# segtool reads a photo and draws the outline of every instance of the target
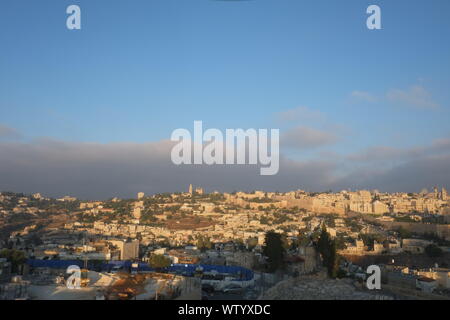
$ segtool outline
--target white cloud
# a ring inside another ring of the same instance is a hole
[[[167,141],[140,143],[84,143],[42,140],[30,142],[0,142],[0,191],[39,192],[49,196],[62,196],[68,194],[87,199],[103,199],[115,196],[124,197],[133,197],[139,190],[148,194],[160,192],[173,192],[186,190],[190,183],[203,187],[208,191],[226,191],[263,189],[269,191],[283,191],[294,190],[299,188],[314,191],[366,188],[390,191],[418,191],[425,187],[437,185],[450,188],[450,139],[439,139],[427,145],[409,148],[377,147],[365,150],[358,154],[338,156],[331,153],[319,153],[313,160],[302,161],[290,159],[280,155],[280,172],[274,176],[259,176],[259,166],[246,165],[200,166],[188,165],[175,166],[170,159],[170,153],[173,142]],[[301,128],[299,131],[304,138],[299,147],[323,145],[333,142],[335,138],[317,130]],[[299,142],[294,142],[297,147]]]
[[[276,115],[277,119],[282,122],[292,122],[313,121],[319,121],[324,120],[325,116],[322,112],[310,108],[305,106],[301,106],[296,108],[280,112]]]
[[[3,125],[0,124],[0,139],[17,139],[21,137],[22,137],[21,133],[17,130],[13,128]]]
[[[190,183],[212,191],[256,190],[262,188],[270,191],[296,189],[300,181],[306,187],[317,189],[333,180],[334,163],[326,161],[293,161],[280,156],[280,172],[274,176],[261,176],[257,165],[218,165],[214,166],[200,165],[174,165],[169,157],[173,143],[169,141],[142,143],[85,143],[41,140],[28,143],[0,143],[0,190],[30,193],[39,192],[51,196],[73,195],[85,199],[103,199],[115,196],[130,197],[141,191],[149,193],[185,191]]]
[[[359,152],[348,155],[346,159],[351,161],[364,163],[372,165],[377,163],[383,166],[392,161],[401,162],[405,162],[434,155],[450,154],[450,138],[441,138],[433,141],[428,145],[411,147],[409,148],[399,148],[387,146],[376,146],[368,148]]]
[[[334,185],[341,188],[362,189],[377,189],[389,192],[418,192],[424,187],[428,188],[436,186],[444,187],[448,189],[450,186],[450,154],[443,154],[441,155],[430,155],[417,158],[411,158],[408,160],[392,166],[381,166],[377,167],[369,166],[365,166],[361,168],[356,168],[340,179]]]
[[[329,132],[319,130],[303,126],[299,126],[289,130],[281,136],[280,141],[281,145],[287,147],[298,149],[310,149],[328,145],[332,145],[338,141],[338,137],[334,134]]]
[[[401,104],[408,107],[412,107],[424,109],[434,109],[439,107],[439,104],[433,101],[431,94],[422,86],[418,85],[414,85],[409,88],[404,90],[400,89],[393,89],[388,91],[386,95],[387,99],[392,102]]]
[[[368,92],[364,91],[358,91],[356,90],[351,92],[350,96],[352,100],[352,101],[359,102],[370,102],[370,103],[378,101],[377,100],[377,98],[375,96]]]

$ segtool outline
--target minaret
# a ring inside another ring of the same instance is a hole
[[[441,195],[441,200],[446,201],[447,201],[448,197],[448,194],[446,189],[444,188],[442,188]]]
[[[193,187],[191,183],[189,186],[189,192],[192,196],[193,192]]]
[[[140,206],[136,206],[133,210],[133,217],[138,220],[141,218],[142,208]]]

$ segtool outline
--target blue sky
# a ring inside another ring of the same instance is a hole
[[[299,159],[305,156],[320,158],[320,150],[347,156],[378,145],[401,149],[430,145],[434,140],[450,138],[450,40],[450,4],[449,0],[415,1],[351,0],[342,1],[256,0],[252,1],[160,0],[107,1],[99,0],[42,0],[38,1],[2,0],[0,4],[0,97],[1,125],[19,131],[21,141],[31,143],[37,139],[48,138],[60,141],[109,143],[120,142],[147,142],[168,139],[175,128],[192,128],[194,120],[203,120],[205,127],[226,128],[280,128],[282,133],[298,126],[306,126],[338,137],[325,148],[286,150],[286,154]],[[82,12],[82,31],[66,30],[66,7],[72,4],[80,5]],[[382,12],[382,30],[369,31],[366,27],[366,8],[371,4],[380,5]],[[299,121],[276,121],[282,113],[298,108],[322,114],[319,120],[300,116]]]

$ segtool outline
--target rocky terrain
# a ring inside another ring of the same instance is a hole
[[[289,279],[280,282],[263,294],[259,299],[268,300],[390,300],[393,298],[388,296],[379,294],[375,292],[363,291],[355,286],[353,280],[349,279],[336,280],[319,277],[309,276],[311,277],[303,277],[296,279]]]

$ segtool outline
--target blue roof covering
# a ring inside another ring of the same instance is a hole
[[[254,275],[253,271],[239,266],[225,266],[198,264],[172,264],[170,267],[162,269],[162,271],[172,273],[180,273],[189,276],[193,276],[197,268],[201,267],[204,272],[212,272],[214,271],[220,274],[226,274],[235,277],[236,280],[241,281],[248,281],[253,279]],[[114,267],[129,271],[145,272],[145,271],[149,272],[156,271],[147,264],[142,262],[138,263],[138,268],[132,268],[132,261],[120,261],[96,262],[88,261],[88,269],[97,271],[110,272]],[[84,261],[80,260],[46,260],[28,259],[27,264],[31,267],[39,268],[40,267],[60,269],[67,269],[69,266],[76,265],[83,269],[84,265]]]

